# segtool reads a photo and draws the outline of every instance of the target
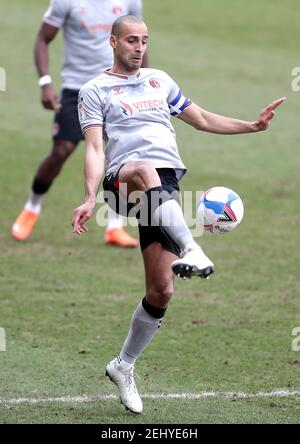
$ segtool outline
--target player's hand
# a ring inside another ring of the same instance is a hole
[[[92,216],[94,211],[95,205],[95,201],[87,201],[73,211],[73,217],[72,222],[73,230],[73,234],[81,235],[83,233],[88,231],[87,227],[84,225]]]
[[[59,96],[54,89],[51,84],[49,84],[42,87],[42,90],[41,101],[44,108],[49,110],[53,110],[57,113],[61,108],[61,105],[59,101]]]
[[[273,119],[275,115],[275,111],[274,110],[283,103],[286,99],[285,97],[278,99],[266,107],[261,113],[258,119],[255,123],[255,124],[257,131],[263,131],[269,128],[271,120]]]

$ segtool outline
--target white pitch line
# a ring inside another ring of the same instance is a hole
[[[177,393],[145,394],[140,396],[144,399],[182,399],[193,400],[207,398],[243,399],[255,398],[259,399],[270,398],[277,398],[296,397],[300,396],[300,390],[291,391],[283,390],[277,390],[270,392],[247,393],[243,392],[210,392],[188,393]],[[51,397],[47,398],[30,398],[0,399],[0,405],[8,406],[9,405],[29,404],[50,403],[60,402],[63,403],[88,403],[100,401],[115,400],[119,399],[119,397],[115,395],[103,395],[93,396],[84,395],[80,396]]]

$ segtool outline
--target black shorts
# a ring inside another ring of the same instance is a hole
[[[140,245],[142,251],[151,244],[155,242],[161,243],[164,248],[173,253],[179,257],[181,251],[178,245],[171,239],[163,228],[158,226],[142,225],[139,222],[139,231]],[[156,170],[159,175],[163,189],[167,191],[179,202],[179,196],[180,192],[175,170],[168,168],[158,168]],[[104,198],[109,204],[109,199],[105,198],[105,192],[111,192],[114,194],[116,201],[116,208],[112,209],[120,214],[126,215],[120,209],[119,202],[120,200],[118,188],[119,188],[119,168],[116,172],[106,175],[103,181],[104,194]],[[127,215],[134,206],[127,202]]]
[[[62,106],[60,110],[55,116],[53,126],[53,139],[58,140],[65,140],[70,141],[75,143],[79,143],[83,138],[78,116],[78,112],[77,108],[78,102],[78,90],[63,89],[61,93],[61,104]]]

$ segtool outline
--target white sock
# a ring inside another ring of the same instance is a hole
[[[122,228],[123,226],[123,217],[115,212],[110,208],[109,207],[108,216],[107,230],[111,230],[117,228]]]
[[[37,194],[32,191],[27,202],[26,203],[24,208],[27,210],[32,212],[36,214],[40,214],[42,207],[42,202],[46,194],[46,193],[41,194]]]
[[[127,337],[125,341],[122,349],[120,353],[120,357],[124,365],[133,365],[138,357],[140,356],[147,346],[150,343],[157,332],[162,322],[162,318],[157,319],[151,316],[144,308],[141,301],[133,314],[131,321],[130,329]]]
[[[183,251],[187,248],[193,249],[199,248],[198,244],[194,240],[184,218],[181,207],[175,199],[171,199],[164,202],[153,212],[153,216],[154,222],[163,228],[167,233],[178,245]]]

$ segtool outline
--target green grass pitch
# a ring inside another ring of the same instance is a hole
[[[274,99],[285,95],[289,98],[278,111],[270,131],[262,134],[235,136],[221,136],[199,133],[180,122],[175,122],[180,153],[189,170],[182,183],[182,190],[199,190],[218,185],[230,187],[242,196],[245,206],[245,220],[234,233],[218,237],[206,234],[199,240],[216,265],[216,274],[209,280],[176,281],[175,293],[160,332],[137,363],[138,383],[141,394],[221,392],[266,393],[276,390],[297,391],[300,385],[300,352],[292,351],[292,329],[300,327],[299,278],[299,177],[300,165],[299,106],[300,94],[291,90],[291,69],[299,64],[299,9],[297,0],[210,1],[192,0],[184,2],[145,0],[145,18],[150,28],[149,48],[151,65],[165,70],[175,78],[186,95],[205,108],[220,113],[253,121],[262,108]],[[118,393],[104,375],[105,364],[118,353],[127,332],[132,312],[144,293],[143,267],[140,251],[121,251],[103,245],[103,231],[94,220],[89,223],[89,233],[79,239],[72,239],[70,222],[73,209],[83,200],[83,144],[67,163],[45,202],[42,216],[30,242],[17,244],[10,236],[11,224],[24,203],[37,163],[49,149],[52,115],[40,106],[36,75],[32,58],[32,47],[42,14],[49,2],[33,0],[10,2],[3,0],[1,6],[0,64],[7,72],[7,92],[0,92],[0,169],[1,205],[0,230],[0,327],[5,328],[7,338],[6,352],[0,352],[0,423],[271,423],[300,422],[299,396],[238,398],[213,397],[196,399],[145,399],[143,415],[135,417],[127,413],[117,400],[105,400],[100,396]],[[41,399],[84,396],[97,398],[88,402],[7,403],[20,398]],[[61,38],[51,46],[51,72],[59,89],[59,68],[62,51]]]

